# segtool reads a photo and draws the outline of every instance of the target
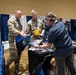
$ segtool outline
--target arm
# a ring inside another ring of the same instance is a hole
[[[39,45],[33,46],[36,48],[48,48],[52,47],[52,44],[48,43],[41,45],[37,46]]]
[[[12,34],[17,35],[19,34],[19,32],[15,27],[14,29],[14,24],[12,19],[10,19],[9,18],[8,23],[9,32],[12,32]]]
[[[45,30],[44,28],[40,34],[40,36],[44,36]]]
[[[8,25],[9,31],[10,33],[11,31],[12,35],[16,36],[20,34],[22,36],[23,36],[22,32],[21,32],[14,27],[14,23],[13,19],[9,19],[8,21]]]

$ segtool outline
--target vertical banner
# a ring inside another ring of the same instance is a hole
[[[32,20],[32,16],[26,16],[26,22],[28,22],[31,18]]]
[[[71,33],[70,31],[71,35],[71,39],[74,40],[75,40],[75,20],[73,19],[70,20],[71,24]]]
[[[0,46],[1,44],[1,30],[0,32]]]
[[[0,24],[0,46],[1,44],[1,22]],[[0,23],[1,21],[1,13],[0,15]]]
[[[3,14],[1,14],[1,40],[4,41],[8,41],[8,27],[7,22],[9,18],[9,15]]]

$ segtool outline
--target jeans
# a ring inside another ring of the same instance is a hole
[[[65,71],[64,68],[65,70],[64,66],[65,68],[64,64],[66,64],[67,65],[69,70],[71,74],[71,75],[75,75],[75,71],[72,59],[72,54],[66,57],[57,57],[55,56],[56,61],[58,68],[58,75],[65,75]]]

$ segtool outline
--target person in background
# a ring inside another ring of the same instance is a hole
[[[32,19],[28,21],[26,29],[26,34],[30,34],[31,36],[30,40],[32,41],[36,39],[41,39],[44,35],[45,31],[45,27],[43,22],[41,22],[43,21],[38,18],[37,17],[38,14],[36,10],[33,10],[31,11]]]
[[[71,25],[69,20],[65,20],[67,21],[63,22],[66,27],[66,28],[69,33],[71,30]]]
[[[72,59],[73,49],[72,45],[72,41],[69,35],[68,34],[68,33],[64,24],[58,20],[58,19],[54,13],[50,12],[46,14],[45,19],[48,26],[51,26],[50,30],[49,30],[47,43],[46,43],[42,45],[38,45],[40,46],[36,45],[33,47],[38,48],[47,48],[51,47],[52,43],[54,44],[56,49],[55,52],[55,57],[56,63],[58,67],[58,75],[65,75],[65,71],[64,68],[65,70],[64,64],[66,64],[67,65],[69,70],[71,74],[71,75],[75,75],[75,71],[74,66]],[[48,75],[50,74],[45,74]]]
[[[16,36],[20,35],[20,36],[24,37],[25,36],[23,30],[22,29],[22,25],[20,21],[20,19],[22,15],[22,13],[20,9],[17,9],[15,12],[15,16],[10,18],[8,21],[8,25],[9,33],[8,37],[9,45],[9,50],[10,54],[8,58],[7,59],[6,64],[5,62],[6,74],[9,75],[9,68],[10,64],[14,61],[15,67],[15,71],[14,69],[15,74],[19,75],[18,74],[19,70],[19,62],[21,55],[21,50],[17,49],[16,46]]]

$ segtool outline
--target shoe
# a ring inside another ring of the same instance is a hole
[[[23,73],[21,71],[17,70],[14,71],[15,75],[21,75]]]
[[[7,65],[5,65],[5,71],[6,75],[9,75],[9,66]]]

